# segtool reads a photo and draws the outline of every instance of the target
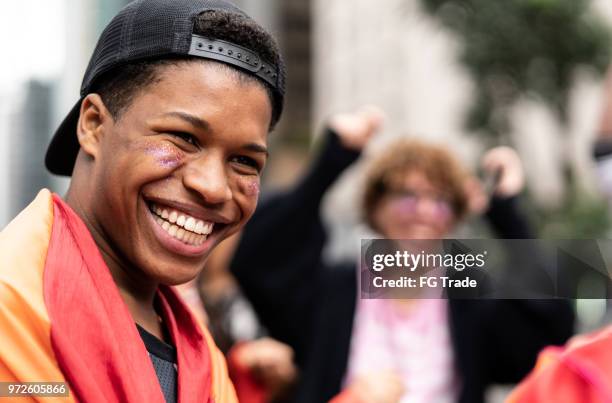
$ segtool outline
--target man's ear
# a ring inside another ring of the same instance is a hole
[[[114,123],[112,116],[106,107],[101,97],[97,94],[93,93],[86,96],[81,103],[80,114],[77,126],[77,134],[78,140],[83,151],[88,155],[93,158],[97,156],[101,141],[105,131]]]

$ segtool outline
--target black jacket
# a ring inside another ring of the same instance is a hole
[[[319,213],[322,196],[343,170],[356,160],[359,154],[342,147],[336,134],[328,132],[320,154],[303,180],[289,192],[276,195],[262,202],[245,229],[231,266],[233,273],[271,336],[292,346],[301,375],[291,402],[310,403],[326,402],[340,391],[347,364],[357,296],[357,276],[354,262],[330,267],[324,263],[322,256],[326,235]],[[494,383],[511,383],[519,381],[534,365],[538,351],[546,345],[563,343],[571,336],[573,325],[573,310],[566,301],[490,300],[449,300],[449,321],[456,365],[462,381],[459,403],[483,403],[485,387]],[[531,238],[528,226],[515,207],[515,199],[493,200],[488,216],[500,238]]]

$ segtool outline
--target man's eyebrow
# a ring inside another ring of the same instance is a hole
[[[265,154],[267,158],[269,154],[269,153],[266,147],[263,146],[259,144],[254,143],[250,143],[243,146],[244,149],[255,152]]]
[[[183,112],[178,111],[169,112],[164,114],[164,116],[169,116],[176,117],[185,121],[189,123],[194,126],[203,130],[209,130],[209,123],[193,115]]]
[[[164,113],[164,116],[169,116],[176,117],[185,121],[203,130],[209,130],[209,123],[193,115],[184,112],[176,111]],[[268,157],[269,153],[266,147],[256,143],[249,143],[241,147],[247,150],[259,153],[263,153]]]

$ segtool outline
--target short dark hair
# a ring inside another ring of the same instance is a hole
[[[91,92],[98,93],[116,121],[131,103],[136,95],[160,79],[159,73],[162,67],[193,61],[198,61],[206,63],[216,63],[212,61],[180,56],[181,57],[150,60],[143,60],[118,67],[105,73],[93,83]],[[194,23],[194,34],[234,43],[255,52],[264,60],[275,65],[284,72],[284,67],[278,46],[273,37],[254,21],[240,14],[223,10],[210,10],[199,14]],[[270,130],[274,128],[280,117],[281,107],[275,100],[272,89],[269,84],[248,73],[234,66],[224,65],[228,68],[238,72],[237,79],[249,82],[257,82],[265,88],[272,106],[272,115]]]

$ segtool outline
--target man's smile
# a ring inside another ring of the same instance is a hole
[[[174,201],[164,200],[156,198],[152,200],[145,197],[145,203],[150,214],[153,233],[162,246],[174,253],[186,256],[200,256],[206,253],[211,248],[219,234],[228,226],[230,220],[217,214],[208,212],[200,208]]]
[[[161,206],[156,204],[148,205],[152,213],[157,216],[156,221],[169,235],[185,243],[196,246],[200,245],[206,240],[208,235],[212,232],[214,226],[213,222],[200,220],[178,210],[169,207]]]

